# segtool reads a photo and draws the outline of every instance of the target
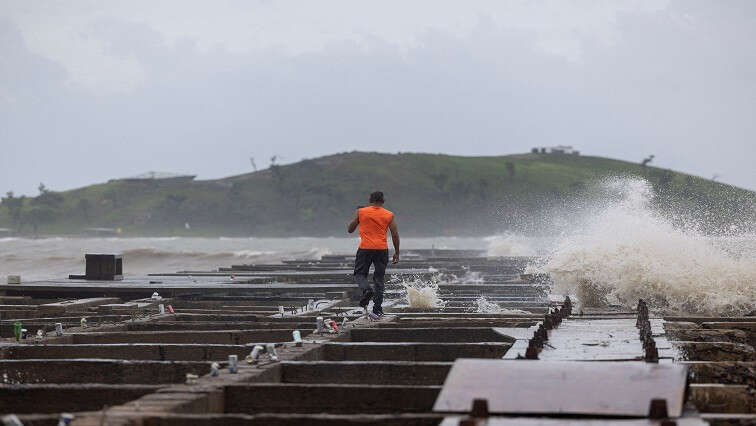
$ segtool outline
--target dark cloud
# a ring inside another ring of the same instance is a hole
[[[29,52],[16,27],[0,22],[2,50],[0,120],[3,124],[0,190],[32,191],[41,180],[54,189],[63,189],[150,170],[193,172],[207,178],[249,171],[250,155],[262,166],[275,154],[288,161],[348,150],[421,151],[479,155],[525,152],[533,145],[572,144],[588,153],[637,161],[653,152],[662,164],[705,176],[719,172],[727,182],[756,189],[756,174],[748,159],[754,157],[756,79],[752,1],[743,3],[682,2],[663,13],[634,13],[621,16],[616,40],[583,39],[578,60],[545,52],[533,31],[505,29],[483,18],[472,33],[461,36],[438,30],[420,33],[415,47],[401,48],[375,37],[330,44],[317,52],[290,54],[275,48],[233,53],[222,48],[200,49],[191,38],[170,44],[148,25],[107,18],[82,29],[101,42],[108,55],[140,64],[127,90],[98,94],[76,85],[59,65]]]

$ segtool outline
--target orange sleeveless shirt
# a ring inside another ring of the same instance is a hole
[[[381,207],[370,206],[358,209],[359,225],[359,230],[361,241],[359,248],[363,249],[382,250],[388,249],[387,240],[387,230],[393,219],[393,213],[390,211]]]

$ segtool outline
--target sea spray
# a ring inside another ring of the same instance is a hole
[[[439,296],[439,288],[438,284],[441,280],[441,274],[436,272],[427,277],[416,276],[412,277],[402,277],[398,279],[390,281],[388,285],[399,285],[403,290],[409,307],[423,309],[434,309],[443,307],[445,303]]]
[[[519,235],[512,233],[505,233],[498,235],[492,236],[485,238],[487,245],[487,256],[497,257],[500,256],[531,256],[536,255],[538,250],[536,249],[537,241],[535,238]]]
[[[483,274],[478,271],[473,271],[467,270],[462,274],[447,273],[442,275],[442,280],[451,284],[480,284],[484,283]]]
[[[596,207],[583,224],[563,237],[547,260],[535,270],[550,273],[553,283],[552,292],[577,294],[583,305],[618,303],[632,308],[641,297],[658,309],[713,315],[744,315],[756,309],[756,252],[751,244],[753,236],[742,235],[721,237],[708,236],[698,231],[695,223],[657,213],[651,206],[653,190],[647,181],[635,178],[617,178],[602,182],[603,188],[614,194],[606,204]]]

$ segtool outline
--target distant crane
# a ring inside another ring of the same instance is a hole
[[[255,172],[258,170],[255,162],[254,157],[250,157],[250,161],[253,168]]]
[[[649,155],[648,157],[643,159],[641,164],[643,167],[647,167],[647,163],[648,164],[653,161],[653,160],[655,156],[653,155]]]

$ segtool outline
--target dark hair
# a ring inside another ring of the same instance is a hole
[[[379,191],[377,191],[372,193],[371,192],[369,202],[372,203],[384,203],[384,196],[383,192]]]

